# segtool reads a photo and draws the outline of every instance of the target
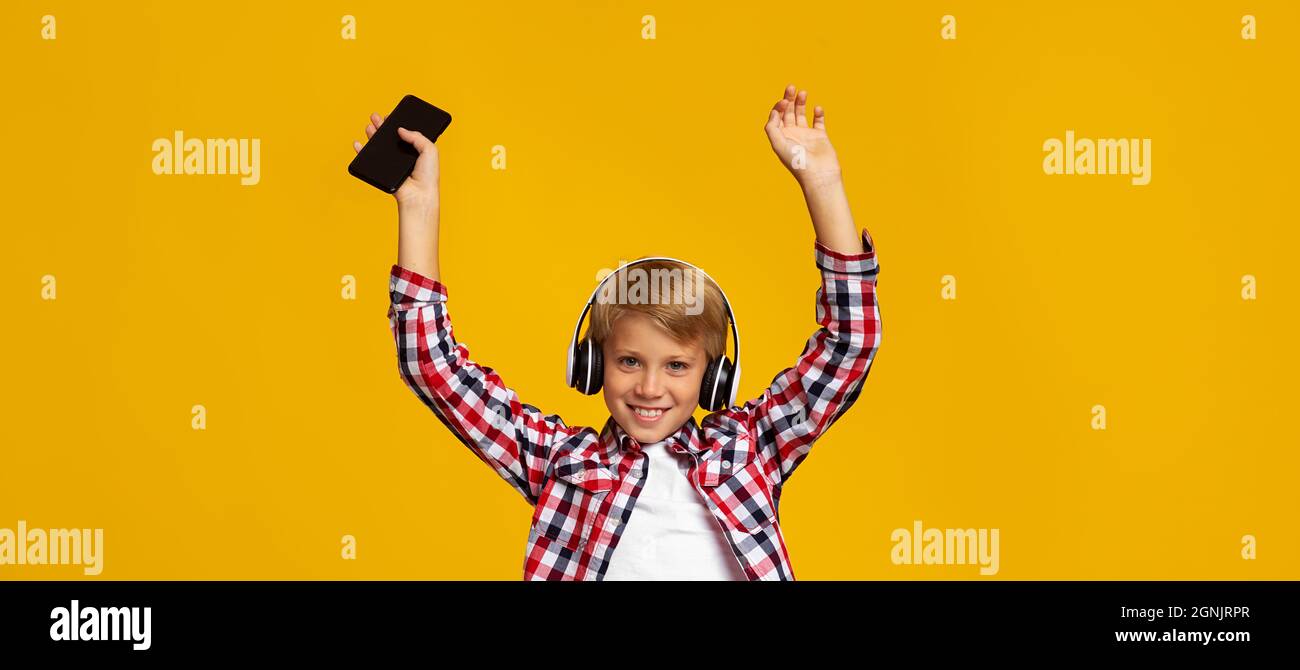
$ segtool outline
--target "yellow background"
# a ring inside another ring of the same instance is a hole
[[[583,397],[562,385],[563,351],[598,270],[647,253],[688,258],[718,278],[735,305],[744,344],[742,400],[752,397],[798,355],[814,323],[813,232],[797,186],[771,152],[761,126],[785,84],[794,82],[825,108],[856,219],[877,242],[884,341],[858,404],[820,441],[784,490],[781,519],[798,579],[982,579],[973,566],[893,566],[889,533],[918,519],[927,527],[1000,528],[1000,579],[1288,579],[1300,577],[1295,414],[1295,234],[1297,6],[1292,2],[1142,3],[842,3],[552,2],[531,4],[306,2],[16,2],[3,7],[6,244],[2,275],[7,383],[0,481],[0,526],[104,528],[104,579],[520,579],[530,510],[522,498],[456,441],[401,382],[386,315],[388,267],[397,260],[394,202],[345,172],[368,116],[412,93],[450,111],[455,119],[442,140],[442,267],[458,337],[530,402],[577,425],[601,425],[608,415],[600,397]],[[1133,187],[1126,176],[1045,176],[1041,143],[1070,129],[1079,137],[1152,138],[1152,183]],[[261,138],[261,184],[241,187],[238,176],[154,176],[151,143],[180,129],[190,138]],[[84,579],[80,566],[2,566],[0,579]],[[940,16],[957,16],[958,40],[940,40]],[[1258,40],[1241,40],[1241,15],[1258,16]],[[492,145],[508,148],[508,171],[490,170]],[[958,300],[940,300],[940,277],[958,278]],[[57,276],[58,300],[40,300],[42,275]],[[1258,301],[1240,298],[1242,275],[1258,277]],[[1258,560],[1240,558],[1242,535],[1258,537]],[[340,559],[342,535],[357,537],[358,560]],[[57,40],[40,39],[42,14],[57,17]],[[641,15],[657,17],[657,40],[641,40]],[[357,17],[357,40],[340,39],[342,15]],[[1106,431],[1089,428],[1094,404],[1108,408]],[[193,404],[207,407],[207,430],[190,429]],[[355,275],[359,298],[342,301],[340,279]]]

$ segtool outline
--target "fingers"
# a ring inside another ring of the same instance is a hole
[[[824,109],[820,106],[816,106],[814,112],[814,120],[813,125],[814,129],[825,130],[825,114]]]
[[[795,102],[794,110],[796,121],[798,127],[808,127],[806,109],[807,91],[803,90],[798,92]]]
[[[385,117],[383,117],[376,113],[372,113],[370,117],[370,123],[365,127],[365,132],[367,139],[371,138],[377,130],[377,129],[382,123]]]
[[[795,110],[796,89],[794,85],[790,84],[786,88],[783,100],[784,105],[783,112],[783,124],[794,127],[796,125]]]
[[[785,117],[787,112],[788,102],[785,98],[781,98],[776,105],[775,109],[778,113],[778,125],[782,127],[785,123]]]
[[[378,128],[382,124],[386,117],[381,116],[377,113],[372,112],[369,118],[369,122],[365,128],[364,132],[368,140],[373,137]],[[363,145],[362,142],[354,141],[353,146],[355,152],[359,153]]]

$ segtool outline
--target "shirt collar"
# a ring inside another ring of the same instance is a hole
[[[629,452],[639,452],[643,445],[625,431],[611,416],[608,420],[603,435],[606,441],[606,445],[614,450]],[[680,429],[666,438],[670,441],[681,445],[691,452],[697,454],[702,450],[697,426],[693,415]]]

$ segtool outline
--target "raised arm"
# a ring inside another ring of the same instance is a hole
[[[800,185],[814,226],[817,241],[838,254],[861,254],[866,252],[858,236],[843,186],[841,168],[826,129],[824,108],[815,106],[813,124],[809,125],[806,112],[807,91],[798,91],[792,83],[771,111],[764,129],[775,152]]]
[[[412,173],[393,194],[398,206],[399,224],[398,265],[436,281],[441,280],[438,259],[438,241],[440,202],[439,178],[440,174],[438,147],[420,132],[399,128],[398,135],[417,149],[419,156]],[[367,139],[372,137],[385,118],[373,112],[365,129]],[[363,143],[354,140],[354,151],[360,152]]]
[[[873,241],[865,229],[858,233],[849,210],[837,158],[826,133],[824,109],[815,107],[813,125],[807,123],[805,109],[807,94],[790,85],[770,114],[765,128],[773,148],[801,186],[816,232],[814,257],[822,279],[816,294],[816,319],[820,327],[811,335],[795,365],[778,373],[765,393],[741,407],[740,417],[754,436],[758,450],[777,465],[778,484],[783,484],[809,452],[814,442],[855,402],[870,369],[881,340],[881,321],[875,293],[878,270]]]
[[[468,347],[455,339],[447,307],[448,292],[438,275],[438,156],[436,146],[417,131],[399,130],[399,135],[421,152],[412,174],[395,193],[399,214],[399,262],[390,268],[390,302],[388,316],[397,351],[399,371],[405,383],[436,416],[472,452],[491,467],[532,505],[537,504],[557,439],[581,430],[567,427],[559,416],[548,415],[521,401],[494,370],[471,361]],[[375,114],[365,131],[369,139],[383,119]]]
[[[442,283],[394,264],[390,278],[391,303],[388,314],[396,346],[400,373],[408,387],[464,445],[514,488],[532,505],[536,505],[554,454],[554,444],[581,429],[567,427],[559,416],[547,415],[534,406],[521,402],[518,396],[491,367],[482,366],[471,360],[469,348],[455,339],[447,309],[447,289]]]

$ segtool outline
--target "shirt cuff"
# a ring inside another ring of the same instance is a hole
[[[391,304],[396,305],[408,305],[414,303],[443,302],[447,300],[447,287],[439,281],[395,264],[391,267],[389,288]]]
[[[826,246],[819,241],[815,241],[815,258],[817,266],[821,269],[832,272],[850,274],[866,274],[874,272],[878,269],[875,257],[875,250],[873,242],[867,229],[863,228],[861,232],[861,236],[864,252],[859,254],[847,254],[835,251]]]

